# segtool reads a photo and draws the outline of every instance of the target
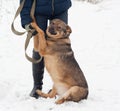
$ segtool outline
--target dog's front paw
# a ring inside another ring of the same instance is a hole
[[[37,89],[36,92],[38,95],[44,98],[50,97],[49,96],[49,94],[44,93],[40,90]]]
[[[41,96],[42,95],[42,91],[38,89],[37,88],[36,93]]]

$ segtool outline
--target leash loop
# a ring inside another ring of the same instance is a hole
[[[29,44],[31,37],[32,39],[33,33],[35,30],[34,29],[29,31],[28,31],[20,32],[15,29],[14,24],[15,20],[20,13],[23,8],[25,1],[26,0],[22,0],[22,3],[21,1],[20,5],[17,10],[12,23],[11,25],[11,29],[13,33],[20,36],[21,35],[25,34],[27,32],[27,36],[25,42],[25,56],[27,59],[28,60],[33,63],[39,63],[42,59],[42,55],[41,58],[37,60],[33,58],[29,57],[26,51],[27,51],[27,48]],[[34,16],[35,10],[36,0],[33,0],[33,4],[32,5],[30,14],[32,19],[33,19],[34,22],[35,20]]]
[[[20,13],[23,8],[25,1],[26,0],[22,0],[21,4],[20,5],[17,10],[12,23],[11,25],[11,29],[14,34],[18,35],[22,35],[26,33],[26,31],[24,32],[20,32],[15,29],[14,24],[15,20]]]
[[[41,62],[42,58],[42,57],[41,55],[40,59],[37,60],[33,58],[29,57],[26,51],[27,51],[27,48],[29,44],[30,40],[31,39],[33,35],[32,36],[33,32],[31,31],[30,30],[27,34],[27,37],[25,41],[25,56],[27,59],[28,60],[33,63],[37,63]]]

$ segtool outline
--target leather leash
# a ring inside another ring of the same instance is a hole
[[[20,5],[17,10],[12,23],[11,25],[11,29],[13,33],[20,36],[21,35],[25,34],[27,32],[27,36],[25,42],[25,56],[29,61],[34,63],[38,63],[42,60],[42,56],[41,55],[40,59],[37,60],[28,56],[28,54],[26,53],[28,45],[29,45],[30,39],[31,39],[33,35],[32,35],[34,31],[35,30],[26,31],[22,32],[17,31],[14,26],[14,24],[15,20],[20,13],[23,8],[25,1],[26,0],[22,0],[22,3],[21,1]],[[35,21],[34,14],[35,10],[36,0],[33,0],[33,3],[31,9],[30,15],[33,20],[34,21]]]

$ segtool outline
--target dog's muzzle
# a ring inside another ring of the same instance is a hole
[[[56,35],[57,34],[54,28],[55,27],[49,27],[49,31],[48,29],[49,33],[51,33],[52,35]]]

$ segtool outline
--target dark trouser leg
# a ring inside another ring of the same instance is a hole
[[[43,78],[44,68],[44,62],[42,58],[42,61],[36,64],[32,63],[32,67],[33,75],[34,86],[30,94],[31,98],[32,97],[38,98],[39,97],[37,93],[36,94],[36,89],[38,89],[42,90],[42,86],[43,82],[42,83]],[[35,52],[33,49],[33,58],[37,60],[41,57],[40,56],[38,52]]]
[[[63,21],[67,24],[68,24],[68,10],[66,10],[66,11],[58,15],[53,15],[55,16],[51,17],[51,21],[53,19],[59,19]]]

